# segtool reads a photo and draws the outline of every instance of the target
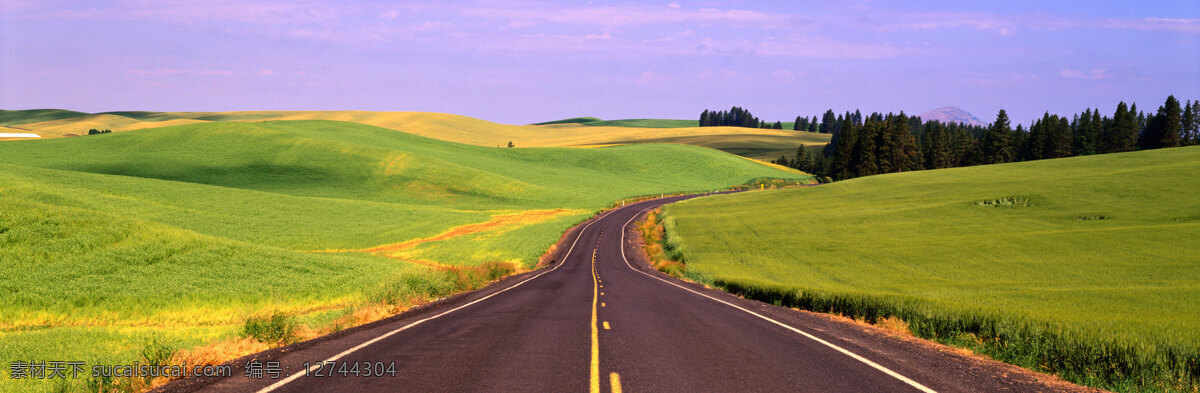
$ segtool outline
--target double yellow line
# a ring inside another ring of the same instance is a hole
[[[599,292],[599,286],[596,265],[596,250],[594,248],[591,263],[591,268],[593,280],[593,299],[591,313],[591,354],[590,377],[590,393],[600,393],[599,366],[599,345],[598,340],[599,330],[597,325],[598,317],[597,307]]]
[[[599,282],[596,261],[596,255],[597,251],[594,248],[591,263],[591,268],[593,280],[593,297],[591,317],[591,353],[590,376],[590,393],[600,393],[599,345],[598,339],[599,335],[598,318],[598,312]],[[619,375],[615,372],[611,372],[609,376],[611,392],[616,393],[622,393]],[[605,321],[605,329],[609,328],[608,323]]]

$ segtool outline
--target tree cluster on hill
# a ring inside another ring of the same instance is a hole
[[[817,117],[813,116],[811,120],[806,117],[798,115],[794,123],[793,130],[799,131],[818,132],[818,124]]]
[[[728,111],[714,111],[704,110],[701,114],[699,124],[701,127],[714,126],[729,126],[759,128],[761,123],[759,119],[743,108],[735,106]]]
[[[995,121],[986,127],[934,121],[923,121],[918,117],[908,117],[904,113],[883,115],[874,112],[864,120],[858,112],[835,116],[831,109],[825,113],[819,126],[819,131],[833,134],[831,141],[819,154],[810,154],[801,146],[794,158],[780,157],[775,163],[792,167],[832,181],[884,173],[1002,163],[1163,148],[1200,144],[1200,101],[1188,101],[1183,107],[1173,95],[1153,115],[1138,111],[1136,106],[1119,103],[1112,117],[1104,116],[1097,110],[1089,108],[1082,113],[1067,117],[1046,113],[1026,130],[1020,124],[1013,130],[1006,111],[1000,109]]]
[[[93,135],[100,134],[111,133],[112,131],[108,129],[102,130],[95,129],[93,128],[88,131],[87,135]]]
[[[728,111],[715,111],[705,110],[700,114],[699,127],[720,126],[728,126],[771,129],[783,129],[782,123],[778,121],[774,123],[765,122],[754,116],[747,110],[740,107],[734,106]]]

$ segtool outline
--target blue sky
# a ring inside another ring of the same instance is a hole
[[[1120,100],[1137,102],[1144,111],[1158,107],[1169,93],[1181,99],[1200,99],[1200,3],[1196,1],[1114,2],[1009,1],[990,3],[954,1],[662,1],[658,2],[550,1],[379,2],[126,0],[116,1],[9,0],[0,3],[0,109],[61,108],[92,112],[117,110],[194,111],[249,110],[357,110],[446,112],[517,124],[577,116],[612,118],[696,118],[701,110],[741,105],[765,120],[790,120],[799,114],[814,116],[827,109],[917,113],[954,104],[990,122],[998,109],[1007,109],[1015,122],[1027,123],[1045,111],[1066,114],[1097,106],[1109,114]]]

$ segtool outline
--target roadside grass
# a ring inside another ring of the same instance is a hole
[[[478,288],[504,275],[532,268],[542,254],[567,228],[614,201],[635,195],[718,189],[764,177],[804,179],[805,175],[781,171],[708,148],[679,145],[638,145],[591,149],[543,148],[512,149],[462,145],[355,123],[324,121],[285,121],[254,123],[205,123],[87,137],[0,143],[0,266],[0,360],[84,360],[88,365],[128,363],[142,359],[143,342],[155,336],[175,350],[175,361],[218,362],[277,345],[377,320],[422,303],[460,291]],[[370,252],[323,253],[316,250],[358,250],[437,236],[455,228],[478,226],[499,216],[524,214],[537,219],[504,221],[504,225],[416,244],[398,256],[432,261],[432,267]],[[0,383],[0,391],[55,391],[56,381]],[[87,380],[74,380],[70,387],[82,390]]]
[[[667,248],[679,249],[689,278],[758,300],[804,309],[839,314],[873,323],[891,317],[901,318],[915,335],[959,346],[1030,369],[1055,374],[1073,382],[1124,392],[1160,391],[1195,392],[1200,384],[1200,256],[1200,182],[1200,146],[1000,165],[873,176],[814,187],[710,197],[678,203],[664,209]]]
[[[679,255],[670,255],[665,248],[665,232],[660,220],[661,208],[648,212],[637,224],[637,229],[643,241],[643,250],[651,266],[657,270],[678,278],[686,277],[686,265],[673,258],[679,258]]]

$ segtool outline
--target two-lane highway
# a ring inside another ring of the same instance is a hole
[[[221,379],[175,381],[161,389],[167,391],[353,392],[376,391],[452,392],[463,391],[527,392],[834,392],[1045,391],[1058,389],[1009,367],[963,356],[923,344],[866,331],[861,326],[758,303],[670,278],[648,269],[631,244],[631,223],[648,209],[695,196],[685,196],[638,202],[600,215],[580,227],[559,247],[566,250],[561,262],[469,294],[326,338],[260,354],[255,360],[279,362],[283,370],[279,378],[247,378],[241,374]],[[354,364],[395,363],[395,376],[343,376],[335,372],[316,377],[305,368],[323,360]]]

